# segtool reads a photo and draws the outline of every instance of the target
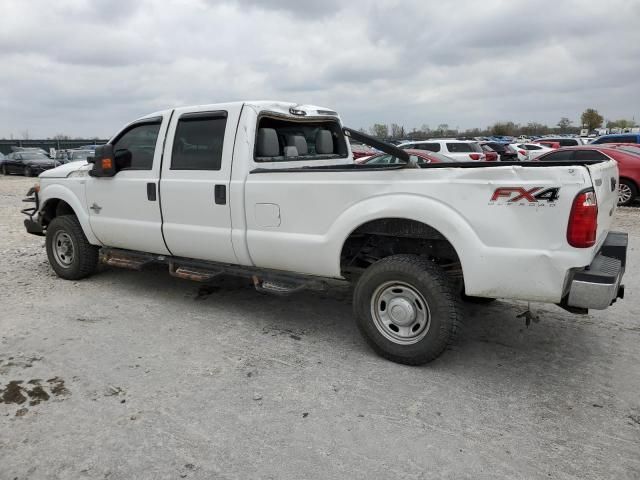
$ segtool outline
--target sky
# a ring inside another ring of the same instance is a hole
[[[289,0],[2,0],[3,21],[0,30],[0,138],[40,138],[63,134],[73,137],[109,137],[124,124],[148,113],[176,106],[243,100],[281,100],[327,107],[339,111],[346,126],[367,128],[374,123],[397,123],[409,130],[426,125],[434,129],[441,123],[460,129],[485,127],[499,121],[555,123],[566,115],[578,125],[582,110],[595,107],[606,119],[640,118],[640,0],[537,0],[437,0],[331,0],[315,1]]]

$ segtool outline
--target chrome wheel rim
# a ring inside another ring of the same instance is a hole
[[[68,267],[73,263],[74,257],[74,246],[70,236],[65,231],[59,231],[55,233],[53,240],[53,252],[57,263],[63,267]]]
[[[429,330],[430,322],[430,312],[428,304],[423,295],[412,286],[403,282],[394,281],[384,283],[377,288],[371,298],[371,314],[377,329],[385,338],[397,344],[404,345],[415,344],[424,338]]]
[[[626,203],[630,201],[632,197],[632,191],[630,187],[626,184],[622,183],[619,184],[618,193],[618,203],[621,204]]]

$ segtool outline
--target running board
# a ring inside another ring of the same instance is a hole
[[[169,272],[172,276],[183,279],[201,282],[206,282],[211,280],[215,277],[222,274],[222,270],[201,269],[190,266],[182,266],[170,261],[169,264]]]
[[[100,252],[100,261],[106,265],[140,271],[145,266],[153,262],[154,256],[127,252],[118,250],[106,250]]]
[[[336,279],[322,278],[295,274],[260,268],[204,261],[195,259],[140,252],[107,247],[101,247],[100,252],[100,262],[112,266],[138,270],[151,263],[163,264],[168,266],[170,275],[182,279],[201,282],[208,282],[221,275],[227,275],[252,279],[255,289],[260,292],[282,296],[286,296],[304,290],[327,291],[328,285],[327,280],[336,281]]]

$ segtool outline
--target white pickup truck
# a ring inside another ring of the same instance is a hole
[[[45,236],[50,265],[61,278],[77,280],[94,272],[99,261],[111,265],[140,269],[150,262],[164,262],[173,276],[206,282],[220,273],[247,276],[258,289],[283,295],[304,288],[321,288],[335,279],[354,283],[353,305],[359,328],[370,345],[389,360],[418,365],[438,357],[454,337],[462,321],[461,300],[505,298],[554,303],[574,313],[606,308],[624,293],[621,281],[626,264],[627,235],[609,230],[616,209],[618,172],[614,161],[419,164],[406,152],[344,127],[336,112],[324,108],[280,102],[240,102],[170,109],[145,116],[124,127],[87,162],[73,162],[45,172],[30,193],[36,207],[27,210],[26,231]],[[396,156],[400,163],[385,165],[355,165],[347,136]]]

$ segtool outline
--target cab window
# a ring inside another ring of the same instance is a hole
[[[153,165],[153,161],[157,139],[161,122],[157,121],[135,125],[131,127],[118,138],[113,143],[114,154],[118,154],[118,150],[129,150],[131,153],[131,166],[123,170],[151,170]]]

